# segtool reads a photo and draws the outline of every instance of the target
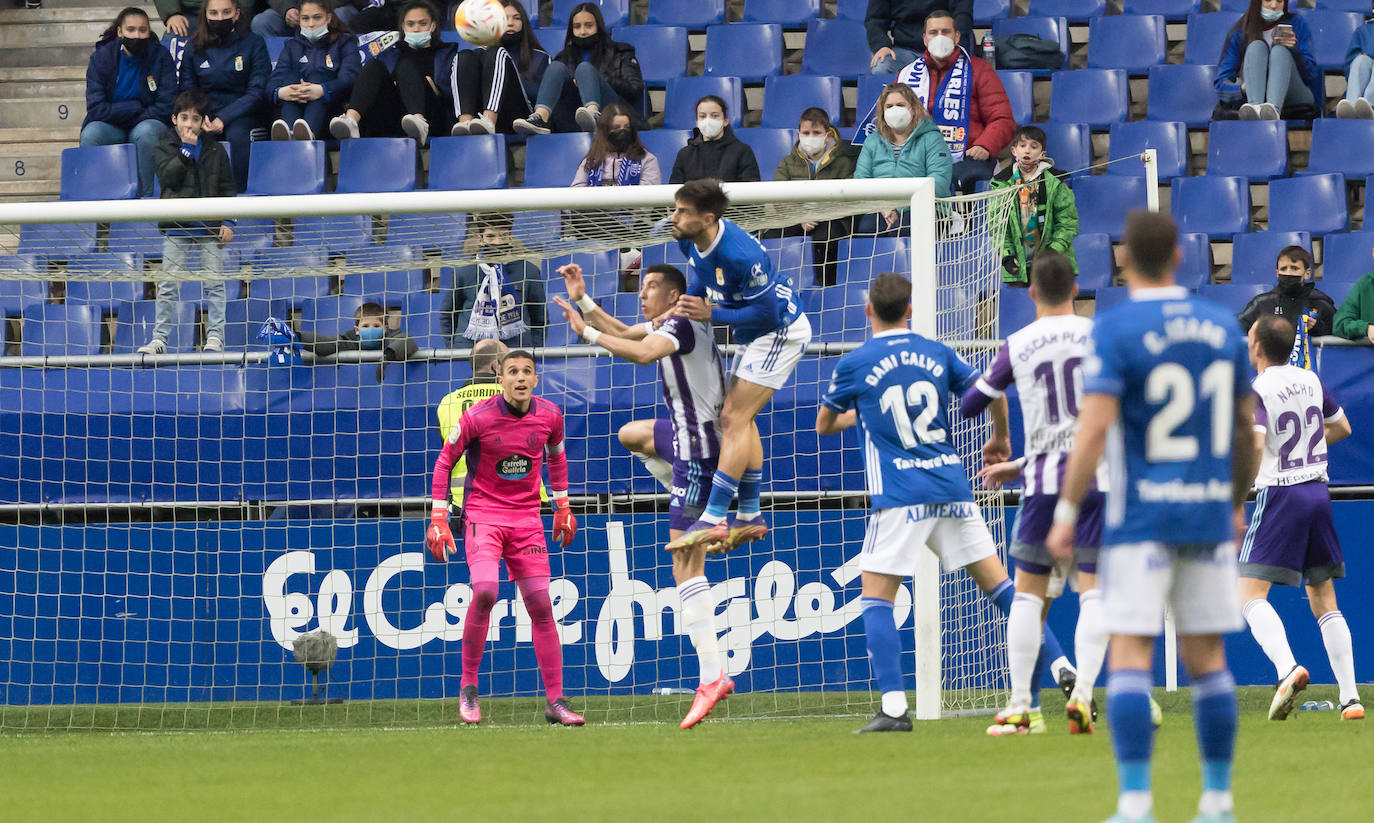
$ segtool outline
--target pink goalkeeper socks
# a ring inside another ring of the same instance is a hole
[[[465,614],[461,652],[462,668],[461,687],[477,686],[479,671],[488,632],[490,613],[497,600],[498,584],[493,580],[472,583],[473,599]]]
[[[552,612],[551,600],[548,591],[550,580],[546,577],[521,579],[517,581],[526,611],[530,615],[533,643],[548,701],[552,702],[563,697],[561,645]]]

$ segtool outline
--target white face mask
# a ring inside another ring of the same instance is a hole
[[[1261,8],[1261,15],[1264,21],[1269,22],[1274,22],[1281,18],[1284,12],[1281,9],[1277,10],[1265,8]]]
[[[931,39],[927,46],[928,51],[938,60],[943,60],[953,53],[955,48],[955,43],[951,38],[942,34]]]
[[[697,121],[697,127],[704,138],[709,140],[717,138],[723,132],[724,126],[724,120],[713,118],[699,118]]]
[[[892,106],[884,110],[884,120],[891,128],[897,131],[902,131],[912,122],[912,112],[907,106]]]
[[[825,147],[827,139],[825,136],[804,136],[799,138],[799,147],[803,153],[814,156],[820,153]]]

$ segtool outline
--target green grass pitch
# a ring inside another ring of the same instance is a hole
[[[852,735],[867,718],[816,716],[761,720],[714,718],[685,733],[672,722],[598,723],[582,729],[550,728],[542,722],[541,700],[483,701],[490,722],[475,728],[458,727],[450,700],[290,710],[267,707],[64,710],[4,707],[0,751],[0,819],[7,821],[435,821],[863,821],[1102,821],[1113,812],[1116,786],[1108,728],[1090,737],[1071,737],[1062,718],[1062,697],[1046,695],[1048,735],[989,739],[983,732],[990,718],[978,716],[918,724],[914,734]],[[1265,720],[1270,690],[1250,687],[1241,692],[1242,718],[1235,774],[1239,821],[1367,821],[1374,817],[1374,802],[1365,791],[1374,738],[1362,722],[1342,722],[1336,712],[1299,712],[1282,724]],[[1200,785],[1188,694],[1160,692],[1166,722],[1156,738],[1156,812],[1161,823],[1191,820]],[[15,732],[17,726],[92,724],[126,731],[65,733]],[[573,702],[605,717],[617,710],[604,699]],[[753,700],[775,708],[774,695],[732,698],[737,714]],[[681,698],[662,698],[658,715],[676,714]],[[1334,699],[1334,688],[1314,686],[1309,695]],[[145,731],[177,725],[192,731]],[[816,702],[798,712],[825,710]]]

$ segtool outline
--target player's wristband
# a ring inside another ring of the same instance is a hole
[[[602,333],[599,330],[589,327],[582,332],[582,338],[589,344],[595,345]]]
[[[583,313],[589,313],[598,308],[596,302],[587,295],[585,294],[575,302],[577,306]]]
[[[1057,525],[1060,524],[1066,524],[1073,525],[1077,523],[1080,509],[1079,505],[1070,502],[1061,498],[1057,503],[1053,515],[1053,523]]]
[[[447,519],[448,513],[448,506],[446,501],[440,501],[436,500],[432,501],[431,520],[443,520]]]
[[[647,336],[655,332],[654,320],[646,320],[642,325]]]

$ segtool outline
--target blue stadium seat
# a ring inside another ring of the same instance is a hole
[[[1057,71],[1052,76],[1050,119],[1054,121],[1086,123],[1094,129],[1105,130],[1112,124],[1125,121],[1129,113],[1128,75],[1125,71],[1118,69],[1081,69],[1070,71]]]
[[[824,20],[814,19],[807,24],[806,45],[802,58],[802,73],[839,76],[847,80],[853,80],[870,73],[871,54],[868,50],[864,25],[860,22],[844,20]]]
[[[1248,182],[1242,177],[1207,175],[1198,177],[1174,179],[1171,190],[1171,213],[1178,223],[1180,232],[1204,232],[1214,239],[1227,239],[1237,233],[1248,232],[1250,228],[1250,199]]]
[[[1221,12],[1228,13],[1244,13],[1248,8],[1249,4],[1249,0],[1220,0],[1219,6]],[[1295,13],[1302,9],[1294,9]]]
[[[1144,163],[1125,159],[1151,148],[1156,150],[1159,180],[1170,180],[1188,173],[1189,152],[1187,127],[1180,122],[1141,121],[1115,124],[1110,129],[1110,160],[1115,162],[1108,166],[1108,174],[1133,175],[1145,175]]]
[[[64,149],[61,153],[60,199],[64,201],[133,199],[138,197],[138,179],[135,147],[130,143]]]
[[[1200,233],[1180,233],[1179,238],[1179,245],[1182,250],[1182,259],[1175,273],[1176,283],[1191,290],[1211,282],[1212,257],[1210,243],[1207,235]]]
[[[1367,273],[1374,269],[1374,231],[1366,230],[1355,232],[1333,234],[1324,239],[1323,250],[1322,281],[1346,284],[1353,283]]]
[[[436,250],[449,257],[459,254],[466,232],[466,218],[464,214],[448,212],[429,214],[395,214],[390,216],[385,244],[387,248],[408,247],[415,256]]]
[[[629,0],[590,0],[598,6],[603,16],[606,27],[611,28],[624,25],[629,22]],[[566,27],[570,20],[572,9],[579,4],[588,0],[554,0],[552,12],[552,25]]]
[[[776,270],[787,274],[792,278],[794,289],[805,289],[814,287],[813,252],[810,240],[805,237],[764,238],[761,242],[768,254]]]
[[[973,19],[976,26],[984,27],[992,25],[994,21],[1007,18],[1011,12],[1011,5],[1010,0],[974,0],[973,7]]]
[[[1367,4],[1362,10],[1363,14],[1343,11],[1301,10],[1304,20],[1311,30],[1313,51],[1317,64],[1324,70],[1339,70],[1343,68],[1346,54],[1352,35],[1363,23],[1364,17],[1370,10]]]
[[[409,138],[359,138],[341,141],[340,146],[338,184],[335,190],[339,193],[369,193],[413,191],[416,186],[416,142]]]
[[[725,12],[725,0],[652,0],[649,4],[647,22],[651,24],[684,26],[699,31],[709,25],[724,22]]]
[[[341,291],[342,295],[365,297],[388,305],[397,304],[401,297],[421,291],[424,287],[426,276],[425,271],[417,270],[396,270],[349,274],[344,276]]]
[[[199,281],[188,281],[181,284],[179,291],[179,297],[180,301],[203,307],[204,303],[204,283]],[[236,300],[242,298],[244,289],[242,281],[235,279],[224,280],[226,300]]]
[[[642,251],[642,268],[646,269],[652,265],[662,263],[670,264],[684,270],[687,264],[686,257],[681,252],[676,242],[670,242],[665,244],[645,247]]]
[[[1080,290],[1080,296],[1091,296],[1098,290],[1112,286],[1114,264],[1113,249],[1110,237],[1106,234],[1100,233],[1084,234],[1080,233],[1074,240],[1073,248],[1078,266],[1077,284]]]
[[[1033,85],[1034,76],[1030,71],[1007,70],[998,70],[997,74],[1001,81],[1007,94],[1012,110],[1013,118],[1018,125],[1026,125],[1032,123],[1034,114]]]
[[[1036,319],[1036,308],[1025,289],[1002,289],[999,294],[998,307],[998,334],[1004,337],[1013,332],[1023,328]]]
[[[651,87],[663,87],[673,79],[686,76],[688,55],[688,30],[679,26],[645,26],[628,26],[613,30],[612,36],[614,40],[632,45],[640,56],[650,55],[652,59],[640,59],[641,72],[645,84]]]
[[[782,128],[748,128],[735,130],[735,135],[753,149],[762,180],[771,180],[779,163],[792,149],[796,141],[795,133],[792,129]]]
[[[107,250],[114,253],[126,253],[142,255],[146,259],[161,260],[164,244],[164,236],[154,221],[146,223],[111,223],[107,240]]]
[[[743,16],[743,22],[772,23],[780,24],[792,28],[802,28],[809,20],[820,18],[820,0],[745,0]]]
[[[1093,153],[1091,142],[1091,130],[1087,124],[1050,122],[1038,125],[1046,134],[1048,156],[1053,159],[1056,167],[1065,171],[1076,172],[1087,169],[1092,165]]]
[[[277,277],[257,279],[251,282],[250,296],[253,300],[270,301],[292,308],[298,308],[308,301],[328,296],[330,284],[327,276],[308,276],[306,277]]]
[[[1150,67],[1147,94],[1147,118],[1151,120],[1183,122],[1190,127],[1198,128],[1207,126],[1211,122],[1212,114],[1217,103],[1217,94],[1213,85],[1216,68],[1212,65],[1161,65]]]
[[[142,299],[145,285],[139,280],[80,280],[72,279],[67,284],[67,301],[98,306],[105,313],[113,313],[121,301]],[[69,276],[102,277],[141,275],[144,270],[142,259],[133,254],[115,254],[104,252],[75,257],[68,261],[67,270]]]
[[[1295,178],[1272,180],[1269,185],[1269,229],[1283,231],[1308,231],[1316,237],[1348,229],[1348,216],[1344,178],[1338,174],[1315,174]]]
[[[1272,286],[1263,286],[1256,284],[1213,284],[1199,287],[1196,291],[1198,297],[1220,305],[1238,315],[1254,297],[1269,290]]]
[[[1028,10],[1028,16],[1052,17],[1066,18],[1070,23],[1086,23],[1107,13],[1105,0],[1031,0]]]
[[[21,315],[29,307],[42,304],[48,300],[48,282],[32,280],[0,280],[0,317]]]
[[[861,287],[858,283],[848,289],[843,284],[802,293],[804,308],[813,324],[813,342],[861,342],[868,337],[868,323],[864,311],[864,302],[861,296],[862,290],[868,285],[865,280]]]
[[[718,77],[738,77],[745,82],[762,82],[768,77],[780,74],[782,67],[782,27],[775,24],[753,23],[731,23],[707,27],[703,75]]]
[[[301,306],[300,331],[331,335],[343,333],[355,326],[354,314],[366,298],[359,295],[343,295],[339,296],[328,296],[304,301]]]
[[[840,79],[835,77],[803,75],[769,77],[765,82],[764,101],[761,125],[766,128],[778,128],[797,129],[799,122],[799,116],[805,109],[815,106],[826,110],[833,124],[839,124],[843,110]]]
[[[1094,312],[1096,316],[1128,299],[1129,293],[1128,287],[1111,287],[1098,290],[1095,296]]]
[[[865,116],[876,111],[876,103],[884,87],[893,82],[893,77],[889,75],[876,75],[870,74],[859,78],[856,100],[857,118],[862,123]]]
[[[325,143],[319,140],[305,141],[256,141],[251,144],[247,193],[257,195],[299,195],[323,193],[325,182]]]
[[[440,137],[430,140],[430,160],[428,188],[432,190],[468,190],[505,188],[507,181],[507,159],[504,135],[473,135],[461,137]]]
[[[444,295],[430,292],[419,292],[407,296],[403,302],[401,321],[401,329],[422,348],[442,348],[444,344],[440,331],[439,317]]]
[[[1125,217],[1130,210],[1146,208],[1145,178],[1109,175],[1077,177],[1073,183],[1075,197],[1080,219],[1079,226],[1080,233],[1106,233],[1115,241],[1120,239],[1124,230]]]
[[[559,268],[570,263],[575,263],[581,266],[588,293],[594,298],[608,297],[619,292],[619,256],[616,250],[595,253],[579,253],[546,258],[542,263],[544,277],[549,283],[546,290],[550,298],[565,295],[565,286],[561,276],[556,272]]]
[[[1162,15],[1166,20],[1173,21],[1186,20],[1189,16],[1198,12],[1200,8],[1200,0],[1123,0],[1123,13],[1127,14],[1152,15]]]
[[[16,254],[31,255],[41,261],[60,261],[72,256],[94,251],[96,236],[96,223],[76,223],[46,224],[26,223],[19,226],[19,241]]]
[[[1138,74],[1149,72],[1150,67],[1166,63],[1165,19],[1158,15],[1123,14],[1107,17],[1095,17],[1090,23],[1088,68],[1121,69]]]
[[[835,19],[864,21],[866,17],[869,0],[837,0]]]
[[[116,314],[117,318],[112,349],[113,354],[131,354],[152,339],[156,312],[156,302],[148,299],[119,303]],[[197,307],[194,303],[180,302],[176,304],[171,334],[166,341],[168,350],[173,353],[192,350],[195,343],[195,330]]]
[[[536,38],[543,47],[552,57],[556,57],[565,46],[567,27],[563,26],[535,27]]]
[[[1214,67],[1219,63],[1227,37],[1239,18],[1236,14],[1223,11],[1218,13],[1195,14],[1188,16],[1185,46],[1185,63],[1193,65],[1209,65]]]
[[[1286,123],[1282,121],[1238,121],[1218,121],[1210,125],[1207,174],[1244,177],[1252,181],[1260,181],[1286,176],[1288,167],[1288,144]]]
[[[252,347],[265,348],[266,344],[256,338],[267,318],[274,315],[281,316],[272,302],[265,299],[249,298],[229,300],[226,305],[225,346],[231,350],[241,350]],[[257,292],[259,283],[255,282],[253,289]]]
[[[1368,15],[1370,11],[1369,4],[1355,0],[1316,0],[1315,6],[1318,10],[1331,11],[1342,11],[1358,13],[1362,15]]]
[[[691,135],[690,130],[676,129],[657,129],[659,130],[641,131],[639,134],[641,141],[649,152],[653,154],[658,161],[661,168],[670,170],[677,155],[685,146]]]
[[[1070,41],[1069,22],[1062,17],[1011,17],[993,21],[992,32],[996,41],[1000,42],[1013,34],[1024,33],[1059,42],[1064,59],[1064,67],[1068,66],[1069,61],[1068,57]],[[1036,69],[1031,71],[1035,76],[1046,77],[1052,75],[1053,69]]]
[[[695,127],[696,116],[695,109],[696,101],[707,94],[714,94],[726,100],[730,123],[738,129],[742,121],[743,102],[741,80],[733,77],[684,77],[669,82],[666,95],[664,128],[690,130]],[[569,180],[576,164],[568,172]]]
[[[567,133],[536,136],[528,139],[526,145],[526,162],[524,186],[528,188],[543,187],[567,187],[574,177],[579,164],[590,147],[591,135],[584,133]]]
[[[415,261],[420,257],[414,244],[407,243],[361,245],[345,251],[345,265],[352,270],[369,269],[375,271],[398,271],[420,267],[422,264]]]
[[[269,273],[275,276],[289,276],[303,269],[323,268],[327,261],[327,254],[324,246],[298,244],[284,247],[265,247],[253,251],[251,259],[255,274]],[[301,218],[319,221],[325,218]]]
[[[1310,155],[1306,173],[1315,174],[1332,172],[1344,175],[1348,178],[1361,178],[1374,172],[1374,157],[1369,150],[1374,144],[1374,121],[1358,119],[1317,118],[1312,124]]]
[[[266,45],[269,60],[274,67],[281,53],[284,49],[284,45],[289,38],[280,36],[268,36],[264,38]]]
[[[1298,245],[1310,251],[1312,246],[1310,233],[1304,232],[1259,231],[1234,235],[1232,243],[1231,283],[1262,283],[1272,285],[1275,281],[1276,263],[1278,252],[1287,246]],[[1326,247],[1328,259],[1330,247],[1328,243]]]
[[[331,255],[345,254],[370,245],[372,234],[372,217],[365,215],[337,215],[333,216],[314,216],[297,218],[294,222],[294,245],[301,248],[314,247],[324,248]]]
[[[32,306],[23,313],[21,355],[26,356],[73,356],[92,355],[100,353],[102,314],[97,306],[78,303],[44,304]]]
[[[905,238],[855,238],[841,241],[839,251],[839,264],[837,268],[837,286],[866,287],[877,274],[888,272],[910,273],[911,268],[909,243]]]

